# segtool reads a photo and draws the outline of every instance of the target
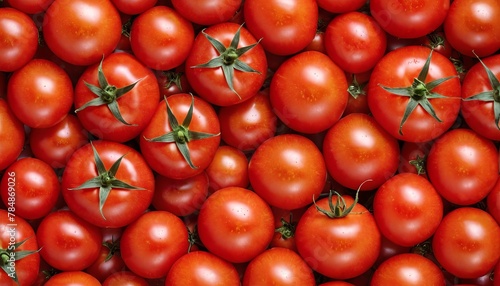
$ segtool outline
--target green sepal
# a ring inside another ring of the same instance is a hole
[[[360,184],[360,185],[356,191],[354,202],[349,206],[347,206],[345,200],[341,194],[336,191],[330,190],[328,197],[329,210],[324,209],[318,206],[315,201],[313,196],[313,203],[318,211],[330,218],[341,218],[345,217],[350,214],[355,206],[358,202],[359,196],[358,198],[359,192],[364,183],[368,182],[373,180],[369,179]],[[336,201],[334,205],[333,201],[333,194],[337,195],[336,196]]]
[[[10,257],[10,253],[14,252],[14,257],[15,261],[18,261],[28,256],[38,252],[42,249],[40,248],[36,250],[26,250],[16,251],[16,249],[22,245],[28,240],[32,238],[33,237],[28,237],[21,241],[14,244],[13,245],[14,251],[12,251],[4,249],[1,250],[1,259],[2,259],[0,268],[14,281],[19,285],[19,283],[16,271],[12,271],[12,269],[8,264],[5,257],[7,256]]]

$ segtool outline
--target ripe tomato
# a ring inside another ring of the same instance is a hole
[[[54,0],[6,0],[5,2],[13,8],[14,8],[27,14],[37,14],[45,11],[50,5]]]
[[[209,192],[212,193],[224,187],[240,187],[244,188],[248,187],[249,182],[248,173],[248,160],[245,154],[240,150],[234,147],[228,146],[219,146],[210,165],[207,167],[206,171],[209,181]]]
[[[181,93],[187,93],[194,92],[190,86],[184,71],[184,67],[172,70],[166,71],[158,71],[155,73],[157,78],[160,90],[160,94],[167,97],[174,94]]]
[[[297,247],[295,241],[295,232],[296,226],[300,218],[303,214],[306,211],[307,207],[291,210],[287,210],[274,207],[271,208],[273,212],[275,227],[275,233],[269,247],[280,247],[289,249],[293,251],[298,252]]]
[[[145,213],[125,228],[120,241],[120,249],[122,257],[127,267],[133,272],[145,278],[159,278],[167,275],[173,264],[188,251],[188,234],[187,229],[180,218],[171,213],[163,211],[151,211]]]
[[[91,133],[98,138],[120,142],[128,141],[138,136],[149,122],[160,100],[159,88],[155,74],[132,55],[124,52],[117,52],[108,56],[100,63],[88,67],[79,79],[75,87],[74,103],[78,117],[84,127]]]
[[[156,5],[158,0],[111,0],[116,8],[121,12],[128,15],[136,15],[140,14],[153,7]]]
[[[44,217],[38,227],[36,235],[37,240],[41,248],[40,253],[41,257],[50,265],[55,268],[62,271],[77,271],[82,270],[88,267],[98,258],[101,247],[102,239],[102,235],[100,229],[79,217],[70,210],[60,210],[51,213]]]
[[[203,251],[194,251],[186,254],[179,258],[172,266],[165,280],[165,285],[173,286],[192,285],[200,285],[209,286],[213,285],[236,286],[240,286],[240,277],[234,265],[209,252]]]
[[[292,55],[304,49],[312,40],[315,37],[318,19],[318,7],[316,1],[312,0],[302,0],[290,2],[286,2],[279,0],[248,0],[244,2],[243,10],[245,23],[251,33],[257,38],[262,38],[262,47],[271,53],[278,55]]]
[[[500,179],[499,179],[488,195],[487,198],[487,210],[495,219],[500,226]]]
[[[119,249],[120,239],[122,232],[122,228],[102,228],[101,231],[103,236],[103,240],[99,256],[90,266],[85,269],[85,273],[86,272],[90,274],[96,278],[102,283],[111,275],[116,272],[125,271],[125,264],[121,256]]]
[[[95,225],[103,227],[121,227],[127,225],[138,218],[150,206],[153,196],[155,186],[153,173],[140,153],[127,145],[111,141],[97,140],[83,146],[73,153],[63,173],[61,189],[63,197],[69,208],[79,216]]]
[[[360,9],[368,2],[365,0],[317,0],[317,3],[319,7],[329,12],[337,14],[345,13],[355,11]]]
[[[434,141],[415,143],[417,142],[409,142],[407,141],[402,143],[400,150],[400,159],[398,169],[398,173],[413,173],[424,176],[426,179],[427,177],[426,162],[427,156],[432,146],[433,142]]]
[[[242,4],[243,0],[215,0],[217,1],[209,0],[199,0],[195,2],[180,0],[171,0],[173,7],[184,17],[191,22],[204,26],[208,26],[228,21],[232,19]]]
[[[23,149],[25,138],[25,132],[23,123],[16,117],[9,106],[5,100],[0,98],[0,138],[3,138],[0,142],[0,154],[3,154],[0,157],[0,170],[4,170],[6,168],[16,160],[21,153]]]
[[[101,283],[96,278],[89,274],[82,271],[63,271],[51,277],[43,286],[59,286],[63,285],[80,286],[101,286]]]
[[[500,227],[494,219],[486,212],[476,208],[468,207],[461,207],[448,213],[443,219],[435,233],[432,240],[432,247],[434,256],[443,268],[450,273],[461,278],[475,278],[484,275],[493,269],[500,257]]]
[[[228,187],[219,190],[208,197],[200,210],[198,218],[198,231],[199,237],[204,246],[212,253],[230,262],[237,263],[247,262],[251,260],[266,249],[272,239],[274,232],[274,223],[272,211],[266,202],[254,192],[240,187]]]
[[[0,71],[11,72],[20,68],[30,61],[34,56],[37,50],[38,44],[38,30],[32,19],[24,13],[12,8],[0,8],[0,38],[2,38],[0,45]]]
[[[399,161],[399,146],[397,140],[391,136],[370,116],[366,114],[356,113],[352,113],[342,118],[332,127],[327,132],[324,138],[322,151],[328,172],[333,179],[345,187],[352,189],[357,189],[362,184],[361,190],[372,190],[380,186],[389,178],[394,175],[398,167]],[[366,180],[372,180],[367,182],[363,184]]]
[[[298,54],[285,61],[273,75],[270,88],[270,100],[274,111],[281,121],[289,127],[299,132],[311,134],[326,130],[338,121],[345,109],[348,101],[347,82],[344,72],[325,54],[315,51],[307,51]]]
[[[145,279],[130,271],[119,271],[121,272],[116,272],[110,275],[102,284],[102,286],[147,286],[151,285]]]
[[[449,59],[438,53],[434,53],[427,47],[411,45],[399,48],[386,54],[377,64],[372,72],[368,86],[367,94],[369,107],[375,119],[395,138],[405,141],[418,142],[426,142],[438,137],[450,128],[457,118],[461,104],[460,97],[461,86],[455,66]]]
[[[63,69],[53,62],[42,59],[33,59],[21,68],[14,72],[8,82],[7,96],[7,100],[14,114],[26,125],[33,128],[45,128],[53,126],[63,120],[73,106],[73,99],[71,95],[73,94],[73,85],[69,76]]]
[[[260,145],[255,151],[250,159],[248,168],[250,184],[255,192],[269,204],[276,207],[289,210],[303,207],[310,204],[313,198],[318,196],[322,192],[325,185],[327,174],[324,160],[320,150],[311,140],[303,136],[294,134],[283,134],[271,138]]]
[[[467,56],[474,56],[473,52],[480,57],[488,56],[492,54],[500,48],[500,3],[495,0],[454,0],[451,5],[444,24],[444,32],[451,46],[460,53]]]
[[[45,13],[43,25],[43,36],[46,44],[59,58],[72,64],[86,66],[99,62],[104,57],[112,53],[120,40],[122,27],[119,13],[110,0],[54,0]]]
[[[461,128],[449,131],[435,141],[429,153],[426,161],[427,173],[430,180],[440,195],[450,202],[459,205],[471,205],[480,201],[486,197],[493,187],[498,179],[499,167],[499,154],[497,149],[493,142],[488,140],[469,129]]]

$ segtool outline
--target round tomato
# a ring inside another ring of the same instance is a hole
[[[122,232],[122,228],[102,228],[101,231],[103,235],[103,240],[99,256],[90,266],[85,269],[85,273],[86,272],[90,274],[97,279],[102,283],[111,275],[116,272],[125,271],[125,264],[121,256],[119,249],[119,240],[121,236]]]
[[[291,210],[287,210],[275,207],[271,207],[274,216],[275,228],[275,233],[269,247],[280,247],[289,249],[293,251],[298,252],[297,247],[295,241],[295,230],[297,223],[302,215],[306,211],[307,207]]]
[[[426,179],[427,177],[426,162],[427,156],[432,146],[433,141],[425,142],[409,142],[407,141],[402,143],[400,150],[400,159],[398,169],[398,173],[413,173],[424,176]]]
[[[160,94],[167,97],[174,94],[181,93],[188,93],[192,92],[192,88],[190,86],[186,76],[183,68],[179,68],[174,70],[164,71],[160,71],[156,72],[156,75],[158,82],[160,90]]]
[[[318,147],[309,139],[303,136],[294,134],[283,134],[271,138],[260,145],[253,154],[249,162],[248,170],[250,183],[253,190],[269,204],[276,207],[284,209],[295,209],[303,207],[312,203],[313,198],[318,196],[322,192],[326,182],[327,172],[325,165],[325,161]]]
[[[355,11],[360,9],[368,2],[365,0],[317,0],[318,6],[323,9],[329,12],[337,14],[345,13]]]
[[[325,54],[315,51],[307,51],[298,54],[285,61],[273,75],[270,88],[270,101],[275,113],[281,121],[289,127],[299,132],[311,134],[318,133],[327,129],[337,122],[346,108],[348,99],[347,82],[344,72]]]
[[[103,57],[111,54],[120,41],[122,28],[121,21],[119,13],[110,0],[54,0],[45,13],[43,25],[42,27],[44,40],[47,45],[59,58],[72,64],[86,66],[99,62]]]
[[[243,0],[199,0],[195,2],[180,0],[171,0],[173,7],[184,17],[191,22],[204,26],[208,26],[228,21],[232,19],[242,4]]]
[[[0,170],[4,170],[6,168],[16,160],[23,150],[25,138],[25,132],[23,123],[16,117],[9,106],[5,100],[0,98],[0,136],[3,140],[0,141],[0,154],[3,154],[0,157]]]
[[[82,271],[63,271],[51,277],[43,286],[59,286],[63,285],[80,286],[101,286],[101,284],[96,278],[89,274]]]
[[[102,284],[102,286],[147,286],[151,285],[145,279],[130,271],[119,271],[121,272],[116,272],[110,275]]]
[[[204,246],[212,253],[232,263],[240,263],[247,262],[251,260],[266,249],[272,239],[274,232],[274,223],[272,211],[267,203],[255,193],[247,189],[236,187],[228,187],[219,190],[208,197],[200,210],[198,218],[198,231],[199,237]]]
[[[140,14],[153,7],[157,4],[158,0],[111,0],[117,9],[121,12],[128,15],[136,15]]]
[[[248,173],[248,160],[245,154],[240,150],[234,147],[228,146],[219,146],[210,165],[207,167],[206,171],[209,181],[209,191],[212,193],[224,187],[240,187],[244,188],[248,187],[249,182]]]
[[[487,209],[489,213],[493,216],[499,225],[500,225],[500,179],[498,179],[495,185],[488,195],[487,198]]]
[[[54,0],[6,0],[6,1],[10,6],[23,12],[27,14],[37,14],[45,11],[50,5]]]

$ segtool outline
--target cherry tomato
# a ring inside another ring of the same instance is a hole
[[[228,21],[232,19],[239,9],[242,4],[243,0],[199,0],[195,2],[180,0],[171,0],[173,7],[184,17],[191,22],[204,26],[208,26]]]
[[[4,99],[0,99],[0,138],[3,138],[0,142],[0,152],[3,156],[0,156],[0,170],[4,170],[6,168],[16,160],[21,153],[23,149],[25,138],[25,133],[24,126],[20,120],[16,117],[7,103]]]
[[[224,187],[240,187],[245,188],[249,186],[248,169],[248,160],[245,154],[240,150],[234,147],[228,146],[219,146],[210,165],[207,167],[206,172],[209,182],[209,192],[212,193]]]

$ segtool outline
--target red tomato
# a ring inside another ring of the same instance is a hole
[[[317,0],[317,3],[319,7],[329,12],[333,13],[338,14],[355,11],[360,9],[368,2],[365,0]]]
[[[286,2],[279,0],[248,0],[244,2],[243,10],[245,23],[251,33],[257,38],[262,38],[262,45],[265,50],[277,55],[289,55],[294,54],[304,49],[312,40],[316,33],[318,17],[318,6],[315,0],[302,0],[290,2]]]
[[[192,24],[185,19],[176,11],[169,7],[160,5],[153,7],[140,14],[134,20],[131,27],[130,36],[131,47],[133,52],[141,62],[152,69],[161,70],[169,70],[179,66],[184,62],[190,52],[194,39],[194,30]]]
[[[16,160],[21,153],[23,149],[25,138],[25,132],[24,127],[22,123],[14,114],[7,103],[4,99],[0,99],[0,138],[3,138],[0,142],[0,154],[3,154],[0,157],[0,170],[4,170],[6,168]]]
[[[368,71],[363,73],[355,74],[346,73],[346,77],[348,81],[348,93],[349,93],[347,105],[343,113],[343,116],[353,113],[362,113],[369,114],[370,112],[368,105],[367,99],[367,95],[366,91],[368,82],[372,71]]]
[[[191,1],[177,0],[171,0],[173,7],[184,17],[191,22],[201,25],[208,26],[228,21],[232,19],[242,4],[243,0],[199,0],[195,2]]]
[[[33,128],[45,128],[53,126],[63,120],[73,106],[73,99],[71,95],[73,94],[73,85],[69,76],[64,70],[56,64],[48,60],[40,59],[34,59],[12,74],[8,84],[7,100],[15,115],[26,125]]]
[[[449,131],[435,141],[429,153],[426,161],[427,173],[430,180],[440,195],[447,200],[452,203],[460,205],[471,205],[480,201],[486,197],[493,187],[498,179],[499,167],[499,158],[498,151],[493,142],[478,135],[472,130],[460,128]]]
[[[344,72],[325,54],[315,51],[307,51],[298,54],[285,61],[273,75],[270,88],[270,100],[274,111],[284,124],[296,131],[309,134],[324,131],[338,121],[345,109],[348,101],[347,82]]]
[[[116,272],[110,275],[102,284],[102,286],[149,286],[150,284],[143,278],[129,271],[122,271],[120,272]]]
[[[133,272],[145,278],[159,278],[167,275],[173,264],[188,251],[188,236],[187,229],[181,219],[171,213],[163,211],[151,211],[145,213],[140,217],[125,228],[120,243],[120,249],[122,257],[127,267]]]
[[[320,150],[311,140],[301,135],[289,134],[283,134],[271,138],[260,145],[253,154],[250,160],[248,168],[250,183],[254,191],[268,203],[273,206],[280,208],[289,210],[304,207],[312,203],[313,198],[318,196],[322,192],[325,185],[327,174],[324,160]]]
[[[292,210],[288,210],[272,207],[273,214],[274,218],[275,228],[275,233],[269,247],[278,247],[287,248],[296,252],[298,252],[297,247],[295,241],[295,229],[298,222],[300,218],[306,210],[308,208],[306,207]]]
[[[398,167],[399,161],[399,146],[397,140],[391,136],[369,115],[360,113],[353,113],[342,118],[331,128],[327,132],[324,138],[322,151],[328,172],[333,179],[342,185],[351,189],[372,190],[380,186],[389,178],[394,175]]]
[[[487,210],[495,219],[500,226],[500,179],[498,179],[495,185],[490,192],[487,197]]]
[[[187,93],[192,92],[192,88],[190,86],[186,76],[183,68],[167,71],[162,71],[156,72],[156,75],[160,89],[160,94],[167,97],[174,94],[181,93]]]
[[[472,57],[474,52],[480,57],[484,57],[492,54],[500,48],[500,3],[495,0],[454,0],[451,5],[444,24],[444,33],[451,46],[460,53]]]
[[[46,44],[58,57],[72,64],[87,66],[98,62],[104,57],[112,53],[120,40],[122,27],[119,13],[110,0],[54,0],[45,13],[43,25],[43,36]]]
[[[55,268],[62,271],[77,271],[82,270],[90,266],[98,257],[101,249],[102,235],[100,230],[97,226],[93,225],[82,219],[69,210],[61,210],[51,213],[44,217],[38,227],[36,235],[37,240],[41,248],[40,253],[41,257],[50,265]]]
[[[110,276],[114,273],[122,271],[125,271],[125,264],[121,256],[119,249],[120,242],[119,242],[122,232],[122,228],[106,228],[101,230],[103,236],[103,240],[99,256],[90,266],[85,269],[85,273],[86,272],[90,274],[97,279],[102,283]]]
[[[228,146],[219,146],[210,165],[207,167],[206,171],[209,181],[209,191],[212,193],[224,187],[240,187],[244,188],[248,187],[249,182],[248,173],[248,160],[245,154],[240,150],[234,147]]]
[[[432,247],[434,256],[443,268],[450,273],[461,278],[475,278],[484,275],[493,269],[500,257],[500,227],[494,219],[486,212],[476,208],[468,207],[461,207],[452,211],[445,216],[435,233],[432,240]]]
[[[38,44],[38,30],[32,19],[24,13],[12,8],[0,8],[0,38],[2,38],[0,45],[0,71],[12,72],[20,68],[30,61],[34,56],[37,50]]]
[[[54,0],[8,0],[4,1],[7,2],[10,6],[27,14],[35,14],[43,12],[47,9]]]
[[[400,159],[398,169],[398,173],[413,173],[424,176],[426,179],[427,177],[426,162],[427,156],[432,146],[433,140],[428,142],[423,142],[419,143],[413,142],[403,142],[401,146],[400,153]]]
[[[101,283],[94,277],[89,274],[82,271],[66,271],[53,275],[43,286],[59,286],[63,285],[80,286],[101,286]]]
[[[117,9],[121,12],[125,14],[132,15],[136,15],[140,14],[153,7],[156,5],[158,0],[111,0]]]
[[[251,260],[266,249],[272,239],[274,231],[274,223],[272,211],[266,202],[254,192],[240,187],[228,187],[219,190],[207,198],[200,210],[198,218],[198,233],[201,241],[206,248],[212,253],[230,262],[237,263],[247,262]]]
[[[62,175],[62,194],[69,208],[78,215],[93,224],[102,227],[121,227],[127,225],[138,218],[151,204],[155,187],[154,176],[147,163],[139,152],[128,146],[117,142],[98,140],[85,145],[73,153]]]
[[[436,29],[444,22],[450,7],[450,0],[409,0],[405,1],[393,0],[370,0],[370,12],[384,30],[397,37],[404,38],[416,38],[427,35]]]
[[[178,259],[172,266],[165,280],[165,285],[173,286],[194,285],[200,285],[209,286],[213,285],[236,286],[240,286],[240,277],[234,265],[209,252],[203,251],[197,251],[195,252],[188,253]]]
[[[391,241],[384,236],[382,234],[381,241],[381,246],[379,255],[377,259],[377,260],[372,268],[375,269],[383,262],[393,256],[404,253],[408,253],[412,250],[413,244],[412,247],[408,247],[399,245]]]

